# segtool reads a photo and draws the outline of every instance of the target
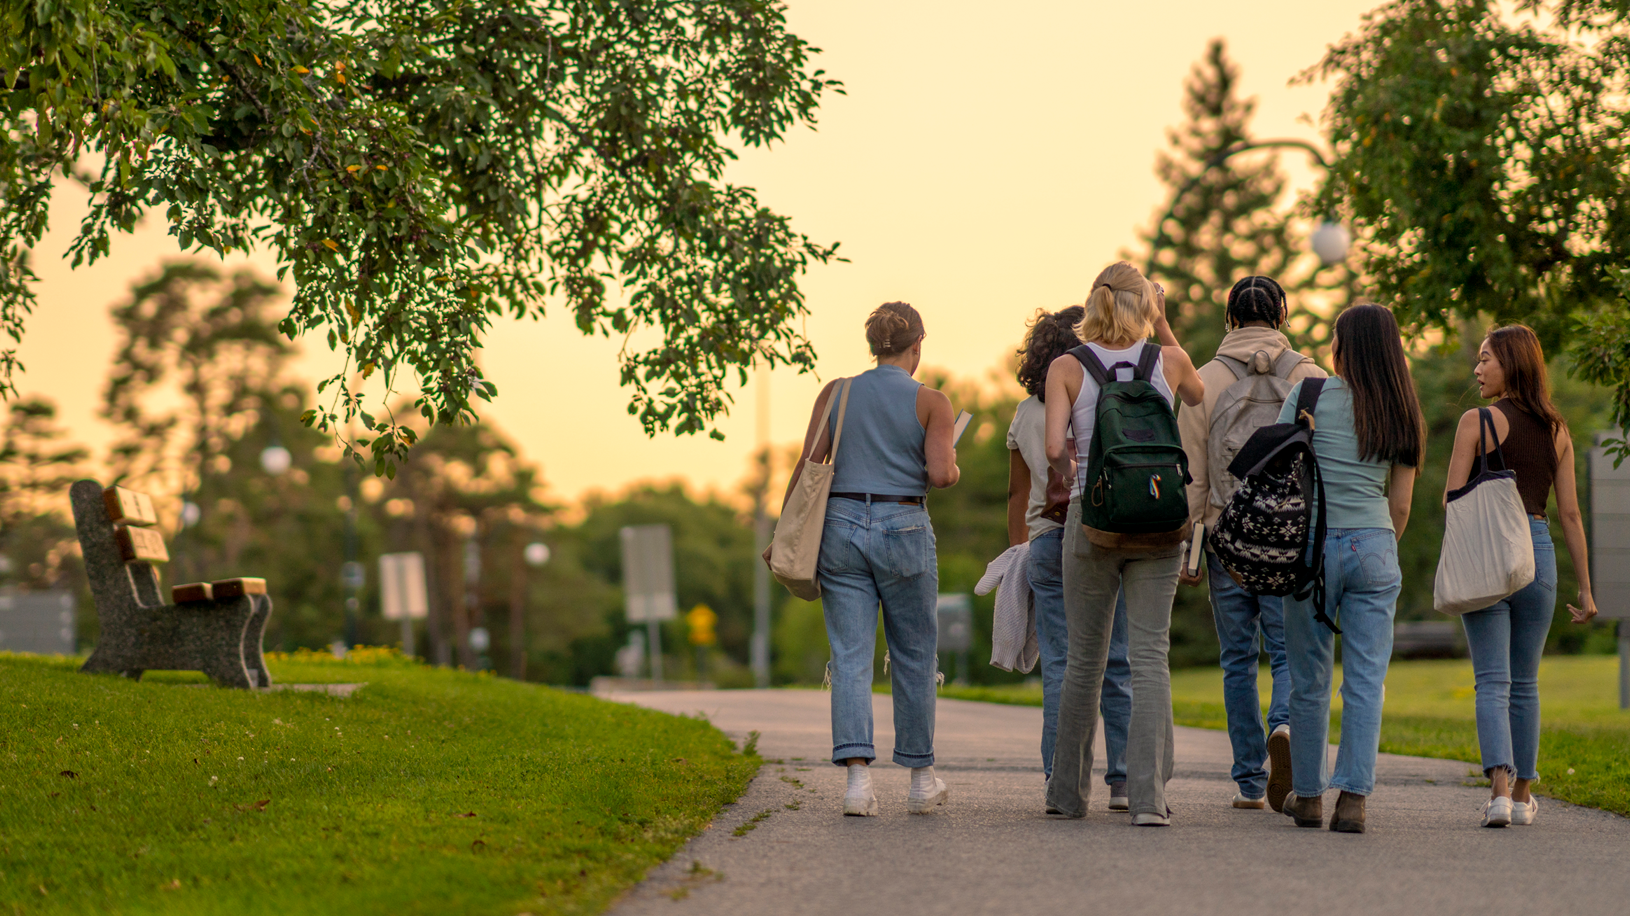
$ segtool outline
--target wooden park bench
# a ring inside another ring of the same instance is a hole
[[[79,543],[101,627],[96,648],[81,670],[87,672],[117,672],[136,679],[146,670],[199,670],[221,686],[244,688],[267,687],[272,683],[263,658],[263,635],[272,607],[264,579],[241,578],[173,586],[170,604],[162,599],[154,564],[170,559],[161,534],[152,528],[158,521],[149,496],[117,487],[106,489],[91,479],[73,483],[70,494]]]

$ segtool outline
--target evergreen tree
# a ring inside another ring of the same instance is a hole
[[[1158,155],[1156,172],[1170,189],[1161,219],[1142,236],[1151,249],[1148,274],[1166,287],[1168,320],[1198,366],[1211,359],[1223,335],[1227,294],[1236,280],[1249,275],[1272,276],[1286,288],[1292,315],[1287,331],[1298,345],[1315,349],[1327,343],[1332,291],[1347,280],[1345,267],[1320,270],[1291,214],[1280,206],[1287,184],[1274,152],[1251,153],[1221,158],[1229,151],[1256,141],[1249,128],[1257,101],[1238,97],[1239,69],[1228,56],[1223,39],[1214,39],[1186,81],[1183,106],[1187,122],[1168,132],[1169,150]]]

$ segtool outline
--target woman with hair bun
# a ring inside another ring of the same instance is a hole
[[[1475,373],[1482,398],[1497,398],[1490,413],[1496,441],[1485,441],[1478,408],[1466,411],[1459,422],[1446,482],[1445,499],[1468,482],[1478,457],[1490,450],[1490,470],[1513,470],[1525,510],[1529,513],[1536,573],[1530,585],[1487,608],[1462,616],[1475,677],[1477,726],[1483,771],[1491,782],[1491,798],[1483,809],[1483,827],[1531,826],[1539,807],[1529,788],[1536,779],[1541,718],[1536,675],[1556,605],[1556,552],[1546,517],[1547,499],[1554,489],[1562,532],[1579,580],[1578,607],[1568,604],[1573,623],[1585,624],[1598,613],[1591,590],[1587,543],[1576,488],[1572,439],[1564,418],[1551,402],[1544,354],[1536,334],[1524,325],[1513,325],[1491,330],[1480,347]]]
[[[880,813],[867,766],[877,757],[873,743],[872,685],[878,611],[881,605],[891,673],[895,739],[893,762],[912,769],[906,804],[908,813],[927,813],[947,801],[948,787],[934,774],[934,736],[937,677],[937,563],[934,534],[924,501],[929,487],[952,487],[959,479],[953,440],[954,416],[949,398],[911,378],[920,364],[924,329],[920,314],[905,302],[889,302],[874,310],[865,323],[866,337],[877,366],[852,378],[845,403],[841,401],[824,427],[820,418],[842,380],[827,384],[814,404],[804,444],[805,460],[825,460],[842,420],[817,569],[831,652],[829,667],[834,763],[849,768],[843,814],[872,817]],[[790,496],[802,471],[802,460],[787,487]]]
[[[1132,705],[1126,755],[1128,800],[1134,826],[1164,826],[1171,822],[1163,788],[1173,773],[1173,725],[1168,662],[1170,615],[1180,567],[1180,545],[1101,547],[1086,536],[1080,498],[1071,500],[1065,527],[1063,582],[1068,634],[1068,651],[1052,770],[1046,797],[1047,811],[1069,817],[1085,817],[1091,786],[1092,747],[1118,592],[1126,596],[1132,691]],[[1141,363],[1146,338],[1157,334],[1161,343],[1147,379],[1170,406],[1178,396],[1189,407],[1201,403],[1205,386],[1166,322],[1163,292],[1131,265],[1121,261],[1103,270],[1095,280],[1075,335],[1104,367]],[[1099,386],[1076,357],[1067,353],[1051,363],[1046,382],[1046,454],[1051,467],[1063,477],[1074,474],[1068,440],[1073,429],[1075,463],[1083,469],[1089,464]]]

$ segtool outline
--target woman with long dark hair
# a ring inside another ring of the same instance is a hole
[[[1020,352],[1017,379],[1030,395],[1017,405],[1007,438],[1010,459],[1008,529],[1010,546],[1028,543],[1027,577],[1032,596],[1044,700],[1041,748],[1044,774],[1050,778],[1057,731],[1058,707],[1065,671],[1068,645],[1063,576],[1064,519],[1073,490],[1074,475],[1061,475],[1050,468],[1045,449],[1045,403],[1047,374],[1052,362],[1082,343],[1073,330],[1084,316],[1083,306],[1072,306],[1054,313],[1041,312],[1030,325]],[[1106,750],[1106,779],[1110,810],[1128,810],[1126,786],[1126,745],[1132,705],[1131,674],[1128,658],[1127,612],[1124,594],[1117,601],[1099,705],[1103,720]]]
[[[1334,665],[1334,632],[1316,620],[1311,599],[1285,598],[1285,639],[1291,678],[1289,707],[1293,789],[1282,810],[1300,827],[1323,827],[1323,793],[1331,787],[1341,790],[1329,825],[1332,831],[1362,833],[1365,827],[1365,801],[1373,790],[1385,678],[1392,649],[1394,615],[1402,581],[1396,546],[1407,524],[1417,469],[1424,453],[1425,427],[1396,321],[1389,309],[1363,303],[1342,311],[1335,324],[1333,350],[1335,377],[1325,382],[1314,411],[1313,444],[1323,481],[1328,531],[1324,549],[1324,613],[1338,620],[1343,634],[1342,727],[1333,776],[1327,762],[1331,683]],[[1301,382],[1289,394],[1278,421],[1294,422]]]
[[[1536,675],[1556,604],[1556,553],[1547,521],[1547,499],[1554,488],[1564,539],[1578,574],[1580,606],[1568,605],[1573,623],[1587,623],[1597,612],[1591,590],[1587,546],[1576,490],[1572,441],[1566,422],[1551,401],[1543,352],[1536,334],[1524,325],[1512,325],[1491,331],[1481,345],[1475,372],[1481,397],[1496,399],[1491,414],[1497,440],[1485,441],[1477,408],[1465,412],[1459,423],[1444,496],[1466,484],[1479,457],[1488,450],[1492,470],[1513,470],[1525,510],[1529,513],[1535,557],[1535,580],[1499,603],[1462,616],[1475,675],[1477,724],[1483,770],[1492,782],[1491,797],[1483,812],[1483,827],[1532,824],[1538,806],[1530,791],[1536,772],[1541,719]]]

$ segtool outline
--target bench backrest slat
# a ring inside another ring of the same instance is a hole
[[[102,495],[109,519],[112,523],[143,527],[156,525],[158,520],[152,499],[146,494],[119,487],[113,487],[104,490]]]
[[[119,526],[116,530],[116,536],[122,557],[126,562],[166,562],[170,559],[162,537],[158,532],[149,529],[126,526]]]

